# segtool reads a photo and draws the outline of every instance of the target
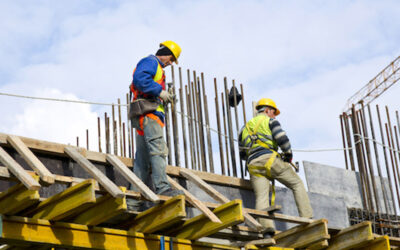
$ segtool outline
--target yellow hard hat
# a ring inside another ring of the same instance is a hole
[[[263,98],[259,100],[256,106],[256,110],[257,109],[262,106],[268,106],[274,108],[276,110],[275,115],[279,115],[280,114],[280,110],[277,107],[275,103],[272,99],[268,98]]]
[[[176,64],[178,64],[178,59],[180,55],[181,51],[181,47],[176,43],[172,41],[168,40],[169,41],[165,41],[161,43],[160,42],[160,46],[164,46],[168,48],[173,54],[174,55]]]

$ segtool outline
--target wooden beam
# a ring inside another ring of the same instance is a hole
[[[65,147],[64,151],[82,167],[106,189],[113,197],[117,198],[121,198],[125,196],[125,194],[104,174],[97,168],[88,160],[81,155],[76,149],[70,146],[66,147]]]
[[[172,232],[170,232],[178,238],[183,238],[187,239],[194,240],[213,234],[224,228],[234,225],[242,223],[244,220],[241,200],[234,200],[230,202],[225,204],[213,210],[213,211],[223,223],[215,223],[210,221],[206,216],[202,214],[192,218],[188,220],[180,227]]]
[[[324,240],[319,242],[318,242],[311,245],[307,247],[307,250],[315,250],[326,249],[329,245],[328,240]]]
[[[305,225],[300,225],[292,228],[288,230],[282,232],[275,235],[274,238],[276,242],[276,246],[284,247],[299,248],[305,248],[321,241],[327,240],[331,237],[328,233],[328,229],[327,225],[328,221],[325,219],[321,219],[309,224]]]
[[[391,248],[390,242],[388,236],[382,236],[377,238],[376,238],[371,242],[364,246],[363,245],[363,249],[374,250],[390,250]]]
[[[249,247],[250,245],[266,247],[275,245],[275,240],[273,239],[258,239],[260,240],[255,240],[244,242],[238,242],[232,243],[233,246],[242,247],[248,246]]]
[[[112,218],[122,213],[127,210],[126,197],[118,198],[114,198],[109,193],[98,198],[96,198],[96,202],[90,205],[90,207],[86,210],[73,219],[73,223],[81,224],[91,226],[95,226],[107,221]],[[120,187],[123,192],[127,189],[125,187]]]
[[[41,186],[38,182],[21,167],[0,145],[0,160],[25,186],[27,189],[32,190],[39,190]]]
[[[29,149],[21,140],[18,136],[10,135],[7,138],[7,140],[22,157],[28,164],[41,178],[45,183],[49,184],[53,184],[55,181],[54,175],[46,168],[43,164]]]
[[[210,185],[190,171],[190,170],[181,168],[183,169],[180,170],[181,175],[185,177],[189,180],[196,184],[199,187],[213,198],[218,201],[224,203],[230,202],[228,201],[230,200],[220,193]],[[259,223],[250,215],[248,213],[244,212],[245,223],[249,225],[251,227],[261,231],[265,228]]]
[[[18,183],[0,194],[0,214],[9,215],[14,215],[23,210],[39,202],[40,196],[38,190],[30,190],[25,187],[22,183]],[[37,181],[40,178],[36,176]]]
[[[185,199],[183,195],[178,195],[168,200],[162,204],[159,204],[137,215],[133,221],[128,223],[133,225],[129,227],[131,231],[147,233],[153,233],[167,228],[177,223],[186,217],[185,204]]]
[[[2,229],[0,233],[0,244],[19,245],[24,245],[31,244],[35,246],[47,246],[59,248],[78,249],[114,249],[127,250],[132,249],[149,250],[160,249],[160,244],[161,236],[155,235],[151,235],[124,230],[95,227],[90,227],[83,225],[61,222],[51,222],[47,220],[35,219],[12,216],[10,217],[4,217],[0,216],[0,224]],[[193,242],[189,240],[164,237],[167,250],[170,242],[173,241],[173,249],[198,250],[240,250],[239,248],[216,244],[199,242]]]
[[[374,236],[372,232],[371,222],[366,221],[361,223],[360,223],[344,229],[334,236],[332,238],[329,242],[329,246],[328,249],[347,249],[360,247],[369,242],[374,241]]]
[[[197,175],[209,183],[213,183],[221,185],[234,187],[238,187],[249,190],[253,190],[251,186],[250,181],[239,178],[231,177],[227,176],[223,176],[216,174],[192,170]],[[66,156],[64,152],[64,148],[68,145],[40,140],[24,137],[20,137],[20,138],[26,146],[35,152],[39,152],[44,153],[61,156]],[[106,154],[92,151],[88,151],[84,148],[79,148],[79,150],[83,156],[85,156],[88,160],[101,163],[107,163],[106,158]],[[166,170],[167,174],[175,176],[179,176],[180,167],[172,166],[167,165]],[[8,134],[0,133],[0,145],[9,147],[7,142],[7,138]],[[127,167],[132,167],[132,158],[118,157]]]
[[[69,188],[60,193],[48,198],[42,202],[34,209],[29,211],[27,214],[36,219],[44,219],[57,221],[58,220],[66,219],[82,212],[88,208],[92,204],[96,202],[94,186],[95,184],[94,180],[90,179]]]
[[[173,187],[179,190],[181,190],[183,191],[187,201],[191,204],[198,209],[213,222],[218,223],[222,223],[218,217],[205,205],[193,195],[180,185],[174,180],[171,177],[167,176],[168,178],[168,180]]]
[[[160,200],[156,194],[131,171],[119,158],[114,155],[108,154],[107,153],[107,158],[106,156],[107,161],[111,163],[114,167],[126,180],[137,188],[141,194],[149,200],[155,203],[159,203],[161,201]]]

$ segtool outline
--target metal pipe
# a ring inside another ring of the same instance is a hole
[[[127,133],[128,141],[128,156],[129,158],[133,158],[131,152],[132,151],[131,148],[131,131],[130,126],[129,111],[128,113],[129,109],[130,108],[127,108],[127,129],[128,135]],[[126,104],[129,105],[130,103],[129,98],[129,94],[126,94]],[[128,107],[130,106],[126,106]]]
[[[360,120],[362,120],[361,113],[361,111],[356,111],[358,128],[358,132],[360,135],[360,144],[361,152],[363,163],[362,168],[363,166],[363,176],[366,186],[366,192],[369,205],[369,209],[374,212],[375,209],[374,208],[372,199],[372,193],[370,183],[368,170],[367,163],[365,156],[364,143],[364,139],[362,135],[362,127],[360,123]]]
[[[351,137],[350,128],[348,120],[351,118],[344,112],[343,115],[344,122],[346,134],[348,149],[349,156],[350,160],[351,170],[354,171],[355,171],[355,166],[353,153],[353,149]]]
[[[232,168],[234,177],[237,177],[237,171],[235,149],[234,140],[233,140],[232,121],[231,114],[229,106],[228,90],[227,83],[227,79],[228,78],[224,77],[224,86],[225,98],[226,104],[225,102],[227,114],[227,122],[229,135],[229,139],[231,155]]]
[[[388,125],[389,124],[385,123],[385,126],[388,143],[390,156],[392,165],[392,169],[395,182],[396,192],[397,192],[398,204],[400,208],[400,198],[399,200],[400,195],[398,183],[398,179],[396,175],[397,175],[395,167],[393,151],[391,142],[389,130]],[[394,200],[393,201],[394,203]],[[395,208],[395,205],[394,206]]]
[[[122,123],[123,127],[123,157],[126,157],[126,137],[125,126],[125,122]]]
[[[206,156],[205,147],[204,135],[203,122],[203,118],[202,103],[200,91],[200,81],[198,76],[196,81],[195,86],[197,105],[197,107],[198,113],[197,111],[198,119],[198,124],[200,143],[200,150],[201,154],[202,170],[203,172],[207,172]]]
[[[180,151],[179,142],[178,125],[176,109],[176,103],[172,101],[171,105],[172,125],[173,138],[174,142],[173,143],[174,147],[175,165],[176,166],[181,166],[180,161]],[[174,67],[172,66],[171,65],[172,85],[172,91],[174,95],[176,95],[175,86],[175,78]]]
[[[106,145],[106,152],[107,154],[110,153],[111,150],[110,145],[110,139],[109,122],[109,118],[107,117],[107,113],[105,111],[105,129]]]
[[[121,109],[121,101],[119,97],[118,99],[118,116],[119,120],[118,118],[119,131],[120,147],[120,156],[123,156],[123,145],[122,130],[122,126]]]
[[[100,153],[102,152],[101,143],[101,132],[100,121],[100,117],[98,117],[98,145],[99,149],[98,147]]]
[[[113,103],[112,108],[112,120],[111,124],[112,124],[113,137],[113,141],[114,155],[117,155],[118,153],[118,148],[117,133],[117,129],[116,129],[114,121],[115,121],[115,106]]]
[[[170,128],[169,113],[169,109],[168,104],[166,104],[164,105],[165,117],[164,121],[165,125],[166,141],[166,142],[168,150],[167,163],[168,165],[172,165],[172,154],[171,145]]]
[[[227,129],[226,120],[225,109],[224,98],[224,94],[222,91],[221,96],[221,100],[223,116],[224,129],[225,145],[226,158],[227,164],[227,168],[228,176],[231,176],[230,168],[229,157],[229,149],[228,144]]]
[[[346,151],[346,145],[344,133],[343,122],[343,116],[341,115],[339,115],[340,122],[341,128],[342,139],[343,145],[344,151],[343,149],[345,163],[346,169],[347,170],[349,169],[348,165],[348,161]]]
[[[193,125],[194,129],[194,133],[196,144],[195,143],[194,148],[196,155],[197,162],[196,163],[196,170],[201,170],[201,162],[199,150],[199,143],[198,126],[197,113],[196,108],[197,104],[195,100],[196,100],[195,95],[196,97],[196,94],[194,90],[194,84],[195,83],[191,82],[191,96],[193,101],[192,110]]]
[[[371,155],[370,145],[368,139],[368,132],[367,128],[366,121],[364,106],[363,102],[361,102],[361,118],[363,130],[365,148],[366,148],[367,157],[370,175],[373,189],[374,197],[375,201],[376,211],[377,212],[379,217],[380,217],[379,197],[377,190],[375,179],[375,177],[372,160]]]
[[[351,122],[352,120],[353,133],[355,144],[357,159],[359,170],[361,186],[361,192],[362,196],[363,208],[368,211],[368,205],[366,192],[365,183],[363,176],[363,165],[361,152],[360,145],[360,140],[361,142],[359,131],[358,133],[357,120],[357,115],[353,104],[351,111],[352,111]]]
[[[188,121],[189,140],[192,143],[189,143],[191,159],[191,169],[196,169],[196,156],[193,146],[194,148],[194,144],[193,125],[191,110],[191,98],[189,93],[188,92],[188,87],[186,84],[185,89],[186,98]]]
[[[89,132],[87,128],[86,130],[86,147],[88,151],[89,149]]]
[[[379,125],[382,142],[383,147],[382,148],[384,155],[385,165],[388,178],[390,192],[392,197],[392,202],[394,214],[397,215],[397,211],[395,203],[395,197],[394,193],[393,188],[390,171],[390,168],[387,155],[385,143],[385,138],[380,114],[379,107],[377,104],[376,107]],[[396,184],[397,198],[399,198],[399,192],[397,186]],[[395,175],[394,178],[395,180]]]
[[[204,107],[205,115],[206,128],[207,140],[207,147],[209,163],[209,168],[211,173],[215,173],[214,169],[213,154],[211,137],[210,128],[209,116],[208,107],[208,103],[207,96],[205,92],[204,74],[202,72],[201,74],[201,81],[203,96]]]
[[[183,87],[182,74],[181,67],[179,67],[179,77],[180,87],[179,89],[180,105],[181,116],[182,130],[183,143],[184,149],[184,153],[185,167],[188,168],[189,168],[188,158],[187,147],[187,139],[186,130],[185,115],[184,117],[185,111],[184,109],[185,99],[187,104],[186,94],[184,99],[183,97]]]
[[[242,99],[242,104],[243,118],[244,126],[247,122],[246,114],[245,103],[245,99],[244,95],[243,86],[244,85],[240,84]],[[246,165],[245,168],[245,176],[247,176],[248,170]],[[240,158],[239,160],[241,161]]]
[[[390,213],[387,198],[387,194],[386,189],[384,184],[384,180],[381,169],[379,157],[379,153],[377,147],[376,139],[375,135],[374,128],[371,111],[370,109],[370,105],[368,104],[367,106],[369,117],[371,133],[374,148],[374,152],[376,161],[377,169],[380,180],[383,198],[384,199],[385,211],[388,215]]]
[[[77,135],[76,140],[77,147],[79,147],[79,137]]]
[[[223,148],[223,144],[221,134],[222,134],[221,131],[220,116],[219,109],[218,97],[217,82],[216,78],[214,78],[215,100],[216,119],[217,121],[218,139],[220,156],[221,168],[222,175],[226,175],[225,168],[224,159]]]
[[[235,83],[235,80],[232,80],[232,85],[234,92],[234,110],[235,116],[236,130],[236,134],[238,137],[239,131],[239,126],[237,106],[237,95]],[[243,165],[241,160],[239,158],[239,162],[240,168],[241,178],[244,178],[244,170]]]

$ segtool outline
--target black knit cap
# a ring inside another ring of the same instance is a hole
[[[173,54],[170,49],[163,45],[162,44],[156,53],[156,56],[160,56],[173,55]]]

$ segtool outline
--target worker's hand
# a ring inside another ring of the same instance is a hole
[[[174,101],[175,97],[175,95],[168,92],[169,91],[162,90],[159,96],[160,96],[160,97],[165,103],[169,103]]]
[[[283,161],[290,163],[291,163],[293,156],[292,151],[290,150],[288,151],[283,153],[282,157]]]

